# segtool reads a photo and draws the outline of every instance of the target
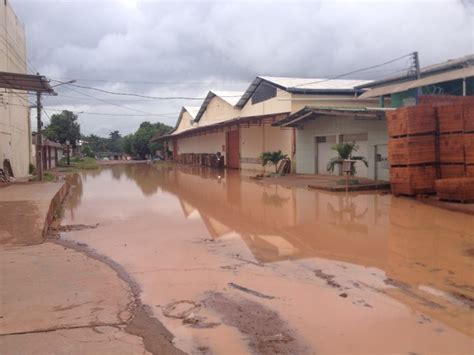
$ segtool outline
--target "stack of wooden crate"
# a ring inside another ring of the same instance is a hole
[[[434,192],[434,184],[436,177],[436,129],[435,110],[432,104],[423,104],[415,106],[402,108],[391,112],[387,112],[387,119],[389,138],[388,146],[389,154],[389,160],[391,165],[390,172],[392,191],[395,194],[411,195]]]
[[[391,174],[392,192],[396,194],[413,195],[423,193],[434,193],[437,186],[446,186],[442,184],[435,184],[435,180],[468,177],[474,177],[474,97],[431,96],[421,97],[420,104],[416,106],[403,108],[387,113],[387,120],[389,136],[389,158],[391,166]],[[462,181],[463,189],[466,190],[466,182]]]

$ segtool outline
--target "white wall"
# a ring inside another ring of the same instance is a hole
[[[300,127],[296,132],[296,172],[302,174],[314,174],[316,170],[315,163],[316,159],[315,144],[315,137],[318,136],[363,133],[368,133],[367,150],[367,159],[369,163],[368,174],[368,178],[374,178],[374,167],[375,159],[374,146],[378,144],[386,144],[388,139],[386,124],[386,120],[356,120],[352,118],[330,117],[318,117],[317,120],[305,122],[302,129]]]
[[[263,124],[260,126],[253,126],[247,127],[243,124],[240,129],[240,145],[241,169],[270,172],[274,172],[275,170],[274,166],[270,166],[262,167],[259,158],[261,154],[266,151],[276,151],[280,150],[291,159],[292,129],[281,129],[278,127],[274,127],[269,124]]]
[[[14,93],[10,90],[0,89],[0,93],[2,96],[0,103],[0,168],[3,168],[3,162],[5,158],[10,160],[15,177],[25,177],[28,173],[30,158],[31,135],[30,131],[29,110],[27,102],[27,96],[21,92]],[[26,45],[24,28],[14,13],[9,4],[5,5],[5,1],[0,1],[0,71],[22,73],[26,73]]]
[[[178,139],[178,154],[189,153],[205,153],[214,154],[220,151],[225,158],[225,162],[227,162],[227,158],[225,155],[225,149],[222,148],[225,147],[225,132],[216,132],[218,133],[207,134],[199,136],[187,137]]]
[[[251,97],[242,109],[241,109],[239,113],[240,117],[247,117],[280,113],[291,112],[292,109],[291,94],[281,89],[277,89],[277,93],[276,97],[254,104],[253,105]]]

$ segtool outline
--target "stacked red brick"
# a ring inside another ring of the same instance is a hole
[[[436,153],[435,134],[436,130],[435,113],[434,107],[430,104],[401,108],[391,112],[387,112],[387,119],[389,138],[389,160],[391,165],[390,174],[392,190],[393,194],[413,195],[423,193],[430,193],[434,191],[434,182],[436,178]]]
[[[444,179],[474,176],[474,98],[470,97],[436,96],[426,96],[421,98],[419,106],[403,108],[387,114],[389,136],[389,159],[392,167],[391,171],[392,191],[396,194],[412,195],[422,193],[434,193],[439,183],[435,183],[436,179]],[[465,192],[469,183],[457,181]],[[442,185],[453,187],[453,182]]]

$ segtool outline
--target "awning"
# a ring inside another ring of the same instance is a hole
[[[406,91],[412,89],[434,84],[455,80],[461,79],[474,76],[474,65],[469,67],[455,70],[438,74],[428,76],[420,79],[408,81],[400,83],[383,86],[374,88],[367,91],[358,97],[360,99],[364,99],[376,97]]]
[[[0,72],[0,88],[29,91],[34,92],[38,92],[54,94],[55,93],[53,89],[50,85],[46,77],[38,75],[23,74],[19,73],[4,72]]]
[[[169,139],[181,137],[187,135],[191,135],[196,133],[203,132],[228,126],[249,123],[249,125],[252,121],[269,120],[276,122],[285,119],[290,112],[283,112],[281,113],[275,113],[263,115],[250,116],[244,117],[239,117],[233,118],[207,125],[190,128],[186,130],[180,132],[174,133],[174,131],[167,134],[152,138],[149,142],[157,142],[165,139]]]
[[[326,116],[350,117],[355,119],[378,120],[385,118],[385,111],[390,110],[381,108],[380,109],[362,108],[335,108],[313,107],[304,107],[304,108],[292,114],[286,118],[273,124],[273,126],[288,127],[297,127],[302,122],[316,118],[317,117]]]

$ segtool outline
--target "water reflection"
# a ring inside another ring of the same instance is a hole
[[[382,269],[390,283],[400,286],[386,291],[393,297],[411,306],[452,324],[464,331],[472,329],[472,309],[465,308],[465,302],[455,302],[456,299],[472,302],[474,295],[473,257],[466,251],[474,247],[474,217],[446,211],[421,204],[413,200],[372,193],[352,194],[321,192],[298,188],[287,188],[275,185],[265,185],[241,176],[235,171],[222,171],[199,167],[183,167],[177,168],[167,165],[152,166],[147,164],[108,166],[99,172],[88,172],[82,175],[83,182],[77,180],[77,192],[69,206],[72,211],[78,207],[84,189],[97,178],[107,179],[108,173],[117,184],[117,188],[127,190],[130,183],[135,184],[144,196],[151,197],[161,191],[173,195],[178,202],[184,218],[200,218],[212,238],[218,239],[234,231],[239,235],[259,262],[264,263],[319,257]],[[434,296],[436,303],[426,301]],[[450,295],[453,299],[445,298],[442,293]],[[112,195],[115,191],[101,191]],[[157,213],[168,207],[161,206]]]

